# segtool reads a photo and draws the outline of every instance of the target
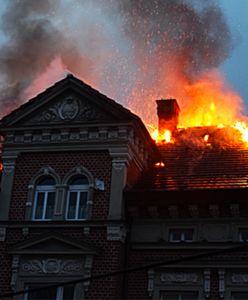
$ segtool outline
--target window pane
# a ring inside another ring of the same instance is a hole
[[[170,232],[169,237],[170,235],[170,240],[173,241],[180,241],[181,239],[181,237],[182,231],[178,229],[171,229]]]
[[[45,288],[40,290],[39,290],[28,293],[27,299],[30,300],[42,300],[47,299],[52,300],[56,300],[57,290],[57,288]],[[33,285],[28,288],[32,288],[39,287]]]
[[[80,219],[84,219],[86,218],[87,208],[87,192],[82,192],[81,191],[80,196],[79,210],[78,217]]]
[[[44,192],[38,192],[37,194],[36,205],[35,210],[35,214],[34,218],[37,219],[42,219],[43,208],[44,204],[45,194]]]
[[[71,192],[70,191],[69,196],[68,212],[67,217],[69,219],[75,219],[76,206],[77,198],[77,192]]]
[[[55,200],[55,192],[48,192],[47,200],[46,213],[45,219],[52,219],[53,214],[54,210]]]
[[[73,300],[74,294],[74,285],[67,285],[65,286],[64,287],[63,296],[63,300]]]
[[[170,241],[176,241],[174,242],[183,241],[193,241],[193,229],[189,228],[190,229],[185,228],[187,229],[182,228],[178,228],[176,229],[171,229],[169,232],[169,237]]]
[[[192,241],[193,239],[193,230],[191,229],[185,229],[184,232],[184,240],[187,241]]]

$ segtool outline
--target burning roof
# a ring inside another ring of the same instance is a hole
[[[134,191],[141,190],[160,191],[181,190],[224,189],[248,188],[248,150],[246,136],[247,128],[242,128],[235,126],[195,126],[182,128],[178,127],[179,109],[175,99],[163,99],[157,101],[159,122],[159,131],[157,131],[155,136],[160,153],[161,159],[147,172],[143,176],[134,188]]]
[[[248,149],[244,148],[236,148],[206,147],[204,148],[190,147],[188,145],[175,143],[174,144],[159,146],[160,151],[163,163],[159,163],[155,165],[147,172],[143,176],[133,189],[137,191],[147,191],[145,190],[156,191],[185,190],[220,189],[233,189],[248,188]]]

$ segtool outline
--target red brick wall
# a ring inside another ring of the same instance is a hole
[[[107,151],[95,151],[87,152],[63,152],[57,153],[53,152],[45,153],[25,153],[20,155],[17,160],[14,181],[10,212],[10,220],[16,220],[20,221],[24,220],[25,210],[25,204],[27,200],[27,188],[33,176],[43,167],[48,165],[54,169],[61,178],[68,172],[76,166],[81,165],[88,169],[94,177],[103,180],[105,183],[105,191],[95,192],[94,197],[92,216],[92,219],[106,219],[108,213],[110,189],[111,173],[111,158]]]
[[[151,250],[136,250],[134,249],[129,251],[128,256],[128,268],[134,268],[156,263],[164,262],[169,260],[169,257],[174,257],[174,259],[178,259],[185,256],[189,256],[207,252],[208,250],[195,251],[191,250],[168,250],[170,249],[162,250]],[[207,269],[209,267],[207,265],[211,266],[211,292],[209,300],[219,300],[224,299],[219,296],[219,279],[218,270],[222,267],[215,267],[215,265],[221,265],[221,262],[230,261],[230,267],[233,262],[239,264],[242,268],[242,262],[247,262],[248,256],[248,251],[246,250],[220,255],[212,256],[211,259],[207,257],[203,264],[201,260],[197,267],[202,266],[199,270],[203,272],[203,269]],[[150,299],[147,289],[148,289],[148,275],[147,270],[143,270],[145,271],[130,272],[127,277],[127,289],[128,299]]]
[[[43,167],[50,165],[61,178],[61,179],[76,166],[81,165],[85,167],[96,178],[103,180],[105,184],[105,191],[95,191],[93,201],[92,220],[106,220],[108,213],[110,193],[111,174],[112,164],[108,151],[94,151],[85,152],[63,152],[57,153],[53,152],[45,153],[25,153],[20,155],[17,160],[13,188],[11,204],[9,217],[11,221],[24,221],[25,211],[25,204],[27,200],[27,189],[33,176]],[[84,235],[82,227],[78,228],[69,228],[61,224],[61,228],[30,228],[28,236],[24,238],[21,228],[8,228],[6,242],[0,244],[0,257],[1,261],[0,276],[0,293],[10,292],[11,268],[12,256],[8,254],[8,250],[14,245],[26,239],[37,237],[42,234],[57,231],[61,234],[82,242],[85,242],[99,249],[99,253],[94,256],[92,275],[97,275],[121,270],[123,262],[123,245],[121,242],[107,241],[106,227],[102,226],[91,228],[89,235]],[[121,282],[120,277],[116,276],[91,282],[89,291],[86,293],[90,299],[116,299],[120,298],[121,288]]]

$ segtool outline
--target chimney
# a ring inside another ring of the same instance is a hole
[[[166,130],[171,130],[169,131],[174,132],[176,130],[178,123],[178,118],[180,110],[180,109],[176,100],[177,99],[163,99],[159,100],[156,100],[157,104],[157,111],[159,122],[158,124],[159,132],[162,133]]]

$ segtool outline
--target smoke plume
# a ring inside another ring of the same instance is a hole
[[[182,99],[180,105],[186,108],[191,105],[190,98],[187,92],[187,86],[195,83],[200,78],[210,72],[214,72],[228,56],[232,47],[232,40],[230,32],[220,8],[211,0],[108,0],[69,0],[65,1],[53,0],[36,1],[32,0],[11,0],[6,6],[2,19],[2,32],[3,40],[0,47],[0,116],[7,113],[57,80],[63,77],[66,72],[71,72],[102,92],[131,108],[147,122],[153,123],[156,117],[154,101],[158,98],[165,97],[178,97]]]

